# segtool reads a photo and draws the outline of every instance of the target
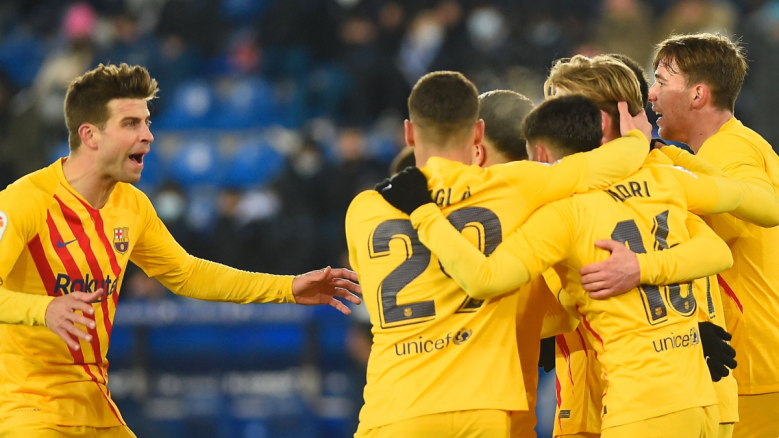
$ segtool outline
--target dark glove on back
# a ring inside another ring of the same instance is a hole
[[[712,381],[716,382],[729,375],[729,369],[734,369],[738,365],[735,359],[736,351],[725,341],[730,341],[732,337],[729,333],[722,328],[710,322],[699,322],[699,329],[703,351],[710,373]]]
[[[549,337],[547,338],[541,339],[540,348],[540,352],[538,364],[539,368],[543,368],[544,372],[548,373],[555,368],[555,337]]]
[[[427,187],[427,180],[423,173],[416,167],[408,167],[390,179],[377,184],[375,188],[382,196],[385,200],[398,209],[409,215],[416,209],[421,206],[428,203],[433,202]]]

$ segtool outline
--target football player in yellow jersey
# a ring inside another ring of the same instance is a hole
[[[734,117],[734,105],[746,73],[747,63],[742,47],[724,36],[712,34],[672,36],[659,44],[654,59],[655,83],[649,91],[654,110],[662,117],[658,121],[660,137],[686,143],[698,156],[707,160],[726,174],[748,185],[742,206],[732,214],[709,216],[705,220],[730,246],[734,259],[734,266],[719,276],[726,323],[739,359],[739,367],[733,371],[738,384],[740,421],[736,424],[733,436],[737,438],[775,438],[779,435],[779,356],[775,353],[779,345],[779,271],[774,266],[779,254],[779,199],[776,192],[779,187],[779,157],[765,140]]]
[[[573,333],[546,333],[557,335],[557,384],[558,401],[555,425],[555,436],[597,436],[601,428],[599,415],[593,415],[601,410],[601,390],[598,376],[600,367],[579,327]],[[645,107],[648,101],[648,83],[643,70],[636,62],[623,55],[613,54],[605,56],[597,56],[591,59],[581,56],[559,61],[552,69],[545,85],[546,96],[573,92],[582,94],[598,102],[604,118],[604,142],[619,136],[614,118],[607,110],[615,106],[617,101],[637,98],[625,91],[627,87],[617,85],[624,81],[613,72],[610,58],[619,60],[631,69],[639,81],[641,93],[641,106]],[[738,420],[735,385],[732,375],[721,380],[719,375],[713,375],[719,402],[720,421],[725,424],[724,429],[732,428],[732,423]],[[704,336],[704,349],[721,347],[722,343],[717,337],[711,341]],[[703,323],[700,328],[705,336],[713,328]],[[585,275],[582,280],[585,289],[589,290],[587,282],[589,278]],[[722,311],[717,322],[723,322]],[[713,365],[714,358],[713,354],[708,364]],[[702,297],[706,303],[705,287]],[[696,284],[696,292],[702,289]],[[637,286],[637,282],[629,288]],[[727,367],[724,372],[727,377]]]
[[[179,246],[157,216],[148,198],[131,185],[139,181],[152,140],[147,102],[157,93],[157,83],[142,66],[100,66],[71,82],[65,100],[65,116],[70,135],[70,156],[22,178],[0,193],[0,363],[0,438],[133,437],[112,400],[107,385],[107,354],[117,302],[126,265],[130,260],[177,294],[205,300],[243,303],[264,302],[332,305],[344,313],[350,312],[334,295],[358,304],[360,300],[349,292],[359,292],[354,273],[344,269],[327,269],[293,277],[244,272],[192,257]]]
[[[524,118],[533,109],[533,103],[526,97],[510,90],[496,90],[480,94],[479,99],[480,103],[479,116],[485,123],[485,131],[483,141],[473,147],[474,154],[470,163],[483,167],[527,159],[527,151],[521,129]],[[528,409],[511,413],[511,436],[515,438],[535,438],[535,409],[537,396],[539,349],[540,332],[544,314],[540,309],[547,305],[547,301],[553,298],[545,286],[543,278],[539,278],[526,288],[518,295],[516,321],[516,337]]]
[[[598,103],[603,119],[603,144],[619,136],[619,120],[615,111],[618,101],[625,101],[636,107],[645,108],[647,101],[648,83],[643,70],[636,62],[623,55],[612,54],[590,58],[579,55],[569,59],[563,59],[555,63],[545,83],[546,97],[568,93],[582,94]],[[600,380],[601,368],[588,342],[582,333],[583,327],[577,327],[571,332],[547,329],[546,335],[555,335],[555,356],[557,405],[554,426],[554,437],[594,437],[600,435],[601,425],[600,419],[602,384]],[[533,149],[532,159],[553,162],[560,158],[554,151],[547,151],[542,147]],[[637,95],[623,69],[614,60],[621,62],[631,70],[638,81],[639,89]],[[559,288],[551,287],[558,293]]]
[[[510,411],[527,410],[515,337],[516,293],[487,300],[472,300],[439,266],[435,259],[419,242],[407,216],[386,203],[376,191],[366,191],[354,199],[347,213],[346,228],[350,261],[367,291],[366,301],[373,325],[374,343],[369,360],[365,400],[356,437],[394,437],[509,436]],[[644,134],[634,129],[629,135],[587,154],[576,154],[553,166],[523,161],[481,168],[473,165],[434,183],[435,195],[453,223],[477,243],[489,254],[508,233],[544,203],[595,187],[605,187],[642,163],[648,143]],[[415,148],[416,162],[440,173],[452,165],[471,161],[474,145],[482,142],[483,122],[478,120],[478,97],[475,87],[459,73],[437,72],[424,76],[415,86],[408,101],[411,120],[406,122],[406,142]],[[482,173],[499,175],[489,184],[504,196],[470,198],[470,191],[481,188]],[[459,201],[457,208],[446,209],[449,204]]]
[[[695,176],[663,164],[671,161],[659,153],[653,153],[640,171],[608,190],[573,197],[541,208],[516,232],[487,257],[476,249],[448,223],[433,202],[423,204],[428,186],[422,173],[408,171],[393,179],[381,194],[403,211],[412,210],[411,218],[421,241],[435,253],[448,273],[475,298],[487,299],[515,289],[554,264],[563,282],[562,286],[574,299],[588,337],[603,368],[606,385],[603,413],[603,437],[637,436],[651,428],[660,437],[715,437],[718,424],[716,399],[701,350],[696,318],[697,305],[689,284],[674,284],[661,287],[645,285],[630,293],[602,301],[591,299],[578,282],[578,269],[589,262],[606,257],[594,244],[596,239],[605,235],[626,243],[643,257],[656,261],[659,251],[689,241],[687,208],[699,212],[729,211],[738,206],[742,196],[739,185],[730,181]],[[557,146],[588,138],[579,134],[585,125],[599,134],[588,143],[590,148],[599,144],[601,137],[600,109],[584,96],[573,95],[548,100],[535,109],[526,120],[526,136],[530,143],[542,142]],[[686,281],[726,269],[732,261],[725,244],[709,230],[707,257],[698,267],[678,261],[659,270]],[[642,277],[652,283],[668,277],[642,271]],[[707,189],[708,196],[691,197],[691,193]],[[597,122],[587,124],[590,113]]]

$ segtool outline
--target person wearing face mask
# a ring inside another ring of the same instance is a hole
[[[150,114],[147,104],[157,94],[157,83],[142,66],[101,65],[71,82],[63,105],[69,134],[70,155],[13,183],[0,193],[0,358],[0,438],[132,437],[107,387],[107,354],[121,286],[128,262],[132,262],[176,294],[203,300],[242,303],[295,303],[305,305],[328,304],[348,315],[350,311],[336,296],[359,305],[357,275],[348,270],[327,268],[296,276],[279,276],[241,271],[191,256],[172,237],[146,196],[132,185],[140,180],[145,158],[154,139],[150,129]],[[169,210],[180,208],[172,203]]]

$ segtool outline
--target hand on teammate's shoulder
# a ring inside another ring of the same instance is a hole
[[[375,187],[385,200],[396,208],[409,215],[417,208],[432,201],[427,185],[427,179],[423,173],[417,167],[408,167],[390,179],[386,179]]]

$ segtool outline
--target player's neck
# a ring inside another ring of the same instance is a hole
[[[451,161],[460,162],[466,164],[470,164],[471,158],[468,153],[469,149],[465,147],[452,147],[448,146],[444,147],[429,147],[423,146],[420,149],[417,145],[416,158],[416,163],[417,167],[422,167],[426,166],[429,159],[435,157],[443,158]]]
[[[732,111],[723,111],[712,108],[701,110],[702,114],[696,115],[688,133],[687,144],[696,154],[706,140],[718,132],[721,127],[733,117]]]
[[[71,155],[63,164],[63,171],[65,178],[72,188],[90,204],[93,208],[100,209],[106,204],[117,182],[105,176],[99,169],[95,160],[88,159],[80,154]]]

